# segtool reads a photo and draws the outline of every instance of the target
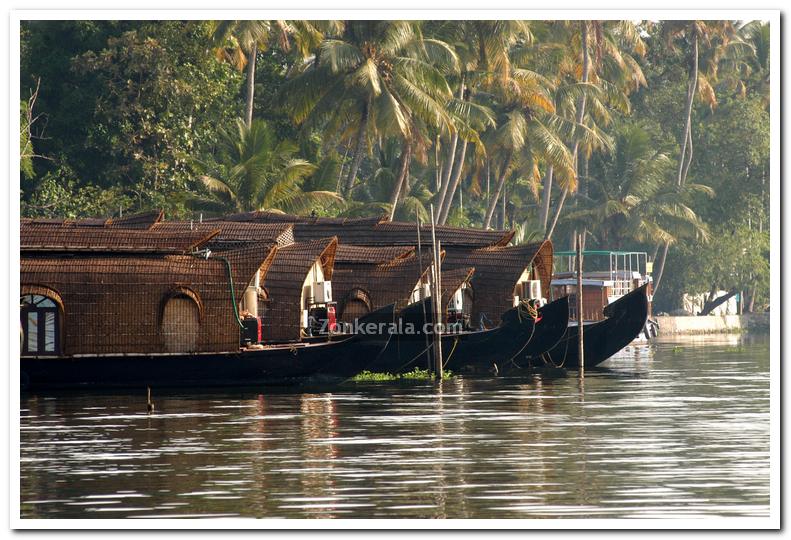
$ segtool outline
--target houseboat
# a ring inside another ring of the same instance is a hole
[[[21,383],[28,388],[55,387],[198,385],[202,386],[292,383],[318,377],[339,381],[360,372],[386,344],[381,336],[353,335],[333,342],[315,343],[292,342],[270,345],[259,343],[260,339],[245,339],[244,310],[251,308],[250,290],[266,280],[278,253],[276,241],[247,242],[234,249],[213,251],[206,246],[221,233],[217,230],[172,231],[158,228],[156,222],[137,220],[132,228],[106,222],[81,223],[26,220],[21,225],[21,286],[20,295]],[[394,309],[384,307],[385,317]]]

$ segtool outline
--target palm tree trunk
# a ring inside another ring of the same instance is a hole
[[[687,151],[688,141],[691,141],[691,120],[692,110],[697,84],[699,67],[698,50],[698,38],[696,33],[693,43],[693,64],[689,82],[685,114],[685,125],[682,146],[679,161],[677,180],[677,185],[682,186],[686,179],[686,173],[688,170],[688,165],[684,166],[687,160]]]
[[[568,194],[568,189],[564,188],[561,194],[561,198],[560,199],[550,227],[545,234],[545,240],[550,240],[553,234],[559,218],[560,212],[562,208],[566,198]]]
[[[251,50],[249,51],[247,64],[246,81],[246,103],[245,120],[248,128],[252,125],[253,111],[254,92],[256,64],[257,48],[257,43],[253,42]]]
[[[493,216],[498,205],[500,193],[502,192],[512,157],[512,152],[509,152],[503,164],[496,188],[490,199],[484,221],[483,228],[488,229],[491,225]]]
[[[679,164],[677,180],[677,186],[683,186],[686,180],[692,156],[691,115],[697,86],[699,67],[699,46],[697,33],[693,41],[693,64],[690,76],[685,114],[685,126],[681,154],[679,158]],[[658,288],[663,272],[669,246],[669,242],[665,242],[659,273],[654,286],[654,295]]]
[[[348,156],[349,148],[347,145],[342,159],[340,163],[338,178],[336,185],[336,192],[339,193],[341,192],[343,179],[343,170]]]
[[[448,217],[454,197],[460,183],[462,173],[468,145],[468,141],[464,140],[462,144],[461,152],[459,157],[457,166],[450,183],[449,191],[443,204],[440,211],[439,224],[444,225]]]
[[[587,21],[581,21],[581,43],[583,59],[583,65],[581,82],[587,83],[589,78],[590,59],[587,45],[588,37],[588,26]],[[564,188],[554,216],[552,226],[545,236],[545,240],[550,240],[558,220],[568,193],[568,188]],[[580,98],[577,114],[577,124],[582,124],[584,117],[586,98],[584,93]],[[579,139],[574,143],[573,157],[575,169],[575,173],[579,178]]]
[[[370,116],[371,100],[370,95],[363,108],[359,130],[351,167],[347,177],[344,195],[348,196],[352,188],[363,156],[366,136]]]
[[[438,224],[440,214],[442,210],[447,203],[447,195],[451,179],[451,175],[455,161],[456,153],[458,144],[459,134],[458,129],[452,134],[451,142],[446,166],[441,178],[439,195],[438,200],[438,211],[436,217]],[[464,100],[464,78],[462,75],[459,88],[459,99]]]
[[[551,194],[553,179],[553,166],[550,165],[545,176],[544,185],[542,192],[542,204],[540,218],[540,226],[543,232],[546,233],[548,219]]]
[[[439,193],[437,201],[438,207],[441,207],[447,194],[451,173],[455,159],[455,154],[458,142],[458,131],[455,131],[451,137],[449,153],[446,164],[441,176]],[[438,219],[438,213],[436,217]]]
[[[658,270],[656,273],[656,278],[654,279],[653,292],[655,296],[658,289],[662,279],[666,260],[669,247],[669,242],[665,242],[660,262],[658,266]]]
[[[409,163],[411,159],[411,145],[405,142],[399,175],[390,200],[391,208],[389,219],[392,221],[394,217],[398,201],[399,201],[401,192],[404,186],[405,181],[408,174],[409,167]]]

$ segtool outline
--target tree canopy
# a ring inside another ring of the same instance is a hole
[[[739,290],[754,310],[768,303],[769,119],[769,25],[760,21],[278,21],[23,21],[21,30],[20,177],[23,216],[103,216],[161,208],[174,218],[255,209],[351,216],[388,214],[401,219],[427,218],[432,204],[438,222],[454,225],[517,228],[521,240],[549,238],[565,250],[580,231],[588,248],[644,250],[655,263],[656,311],[678,308],[681,294]]]

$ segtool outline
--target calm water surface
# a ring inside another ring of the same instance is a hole
[[[481,518],[769,516],[769,353],[767,337],[719,336],[630,347],[579,382],[574,372],[562,378],[456,379],[439,384],[366,384],[305,393],[246,390],[155,392],[156,415],[146,415],[144,390],[138,394],[24,394],[21,404],[21,512],[23,518],[313,517]]]

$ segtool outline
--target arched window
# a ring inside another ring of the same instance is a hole
[[[338,318],[344,322],[353,323],[355,319],[367,314],[371,311],[371,303],[370,298],[367,292],[358,288],[350,290],[344,299],[341,306],[342,310]]]
[[[21,307],[22,355],[59,355],[61,348],[61,308],[54,298],[38,294],[27,294],[21,296]]]
[[[177,288],[165,300],[162,310],[160,329],[166,352],[195,352],[200,330],[201,314],[201,308],[200,299],[195,292],[185,288]]]

